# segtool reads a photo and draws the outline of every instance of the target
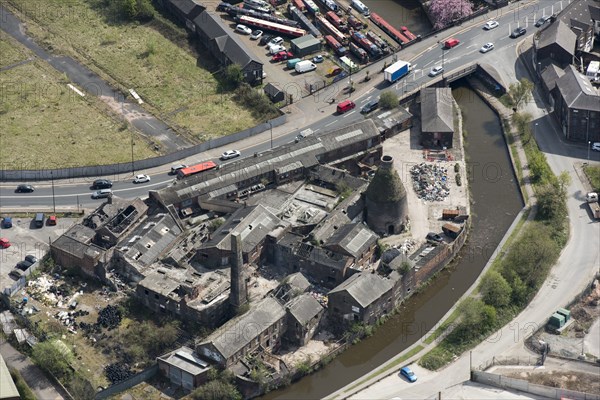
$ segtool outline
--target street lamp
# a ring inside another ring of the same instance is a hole
[[[53,206],[53,213],[56,214],[55,197],[54,179],[53,178],[53,171],[50,171],[51,177],[52,190]]]
[[[272,150],[273,146],[273,132],[272,121],[270,120],[268,121],[270,128],[270,147]]]
[[[589,139],[589,116],[590,115],[586,116],[586,141],[588,145],[587,152],[587,160],[589,164],[590,155],[590,151],[591,143]]]

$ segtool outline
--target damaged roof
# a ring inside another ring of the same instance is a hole
[[[329,292],[329,297],[333,294],[345,291],[360,304],[363,308],[367,307],[378,299],[387,292],[392,289],[393,285],[391,280],[370,272],[362,272],[352,276]]]
[[[347,224],[337,229],[331,237],[327,241],[324,246],[325,247],[335,251],[336,250],[342,249],[344,254],[357,258],[366,252],[377,240],[379,237],[362,223],[355,223],[353,224]]]
[[[286,306],[289,313],[293,316],[296,321],[302,325],[304,325],[320,314],[324,309],[322,305],[309,293],[305,293],[291,300]]]

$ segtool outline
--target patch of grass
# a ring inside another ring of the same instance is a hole
[[[444,333],[448,328],[457,318],[460,314],[456,309],[433,333],[422,342],[428,345],[432,343]]]
[[[219,68],[204,49],[197,55],[192,46],[186,45],[184,29],[173,24],[157,12],[155,19],[146,23],[115,21],[107,12],[99,0],[82,1],[46,0],[8,0],[28,22],[28,30],[38,41],[52,47],[55,52],[70,54],[100,73],[103,77],[114,81],[125,92],[132,87],[145,102],[144,106],[162,118],[198,138],[205,139],[239,131],[255,125],[258,121],[254,118],[249,110],[236,103],[233,93],[219,93],[217,80],[214,74]],[[39,12],[40,9],[51,9],[53,12]]]
[[[98,100],[88,96],[82,98],[69,89],[64,78],[44,62],[38,60],[1,72],[0,77],[0,87],[5,88],[1,104],[0,123],[2,130],[2,145],[0,149],[0,158],[7,169],[30,169],[104,164],[131,161],[131,131],[121,129],[121,124],[106,114]],[[135,158],[140,159],[156,155],[138,136],[135,140]],[[27,58],[29,51],[9,38],[4,38],[0,42]]]
[[[587,165],[583,167],[584,172],[586,175],[594,191],[600,191],[600,166],[595,166]]]
[[[18,47],[13,45],[9,42],[9,37],[4,31],[0,31],[0,54],[2,54],[2,57],[0,57],[0,67],[5,67],[25,60],[29,58],[28,54]]]

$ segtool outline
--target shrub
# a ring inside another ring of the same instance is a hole
[[[399,100],[397,94],[394,92],[388,90],[381,93],[379,101],[380,106],[384,109],[392,109],[398,106],[399,104]]]
[[[462,184],[461,175],[457,173],[455,176],[455,178],[457,186],[461,186]]]

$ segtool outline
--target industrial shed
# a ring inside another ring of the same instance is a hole
[[[309,34],[296,39],[291,41],[291,50],[293,54],[297,57],[303,57],[320,51],[322,47],[321,42],[312,35]]]
[[[273,103],[278,103],[285,100],[285,92],[278,88],[274,85],[270,83],[269,83],[263,88],[264,92],[269,98]]]

